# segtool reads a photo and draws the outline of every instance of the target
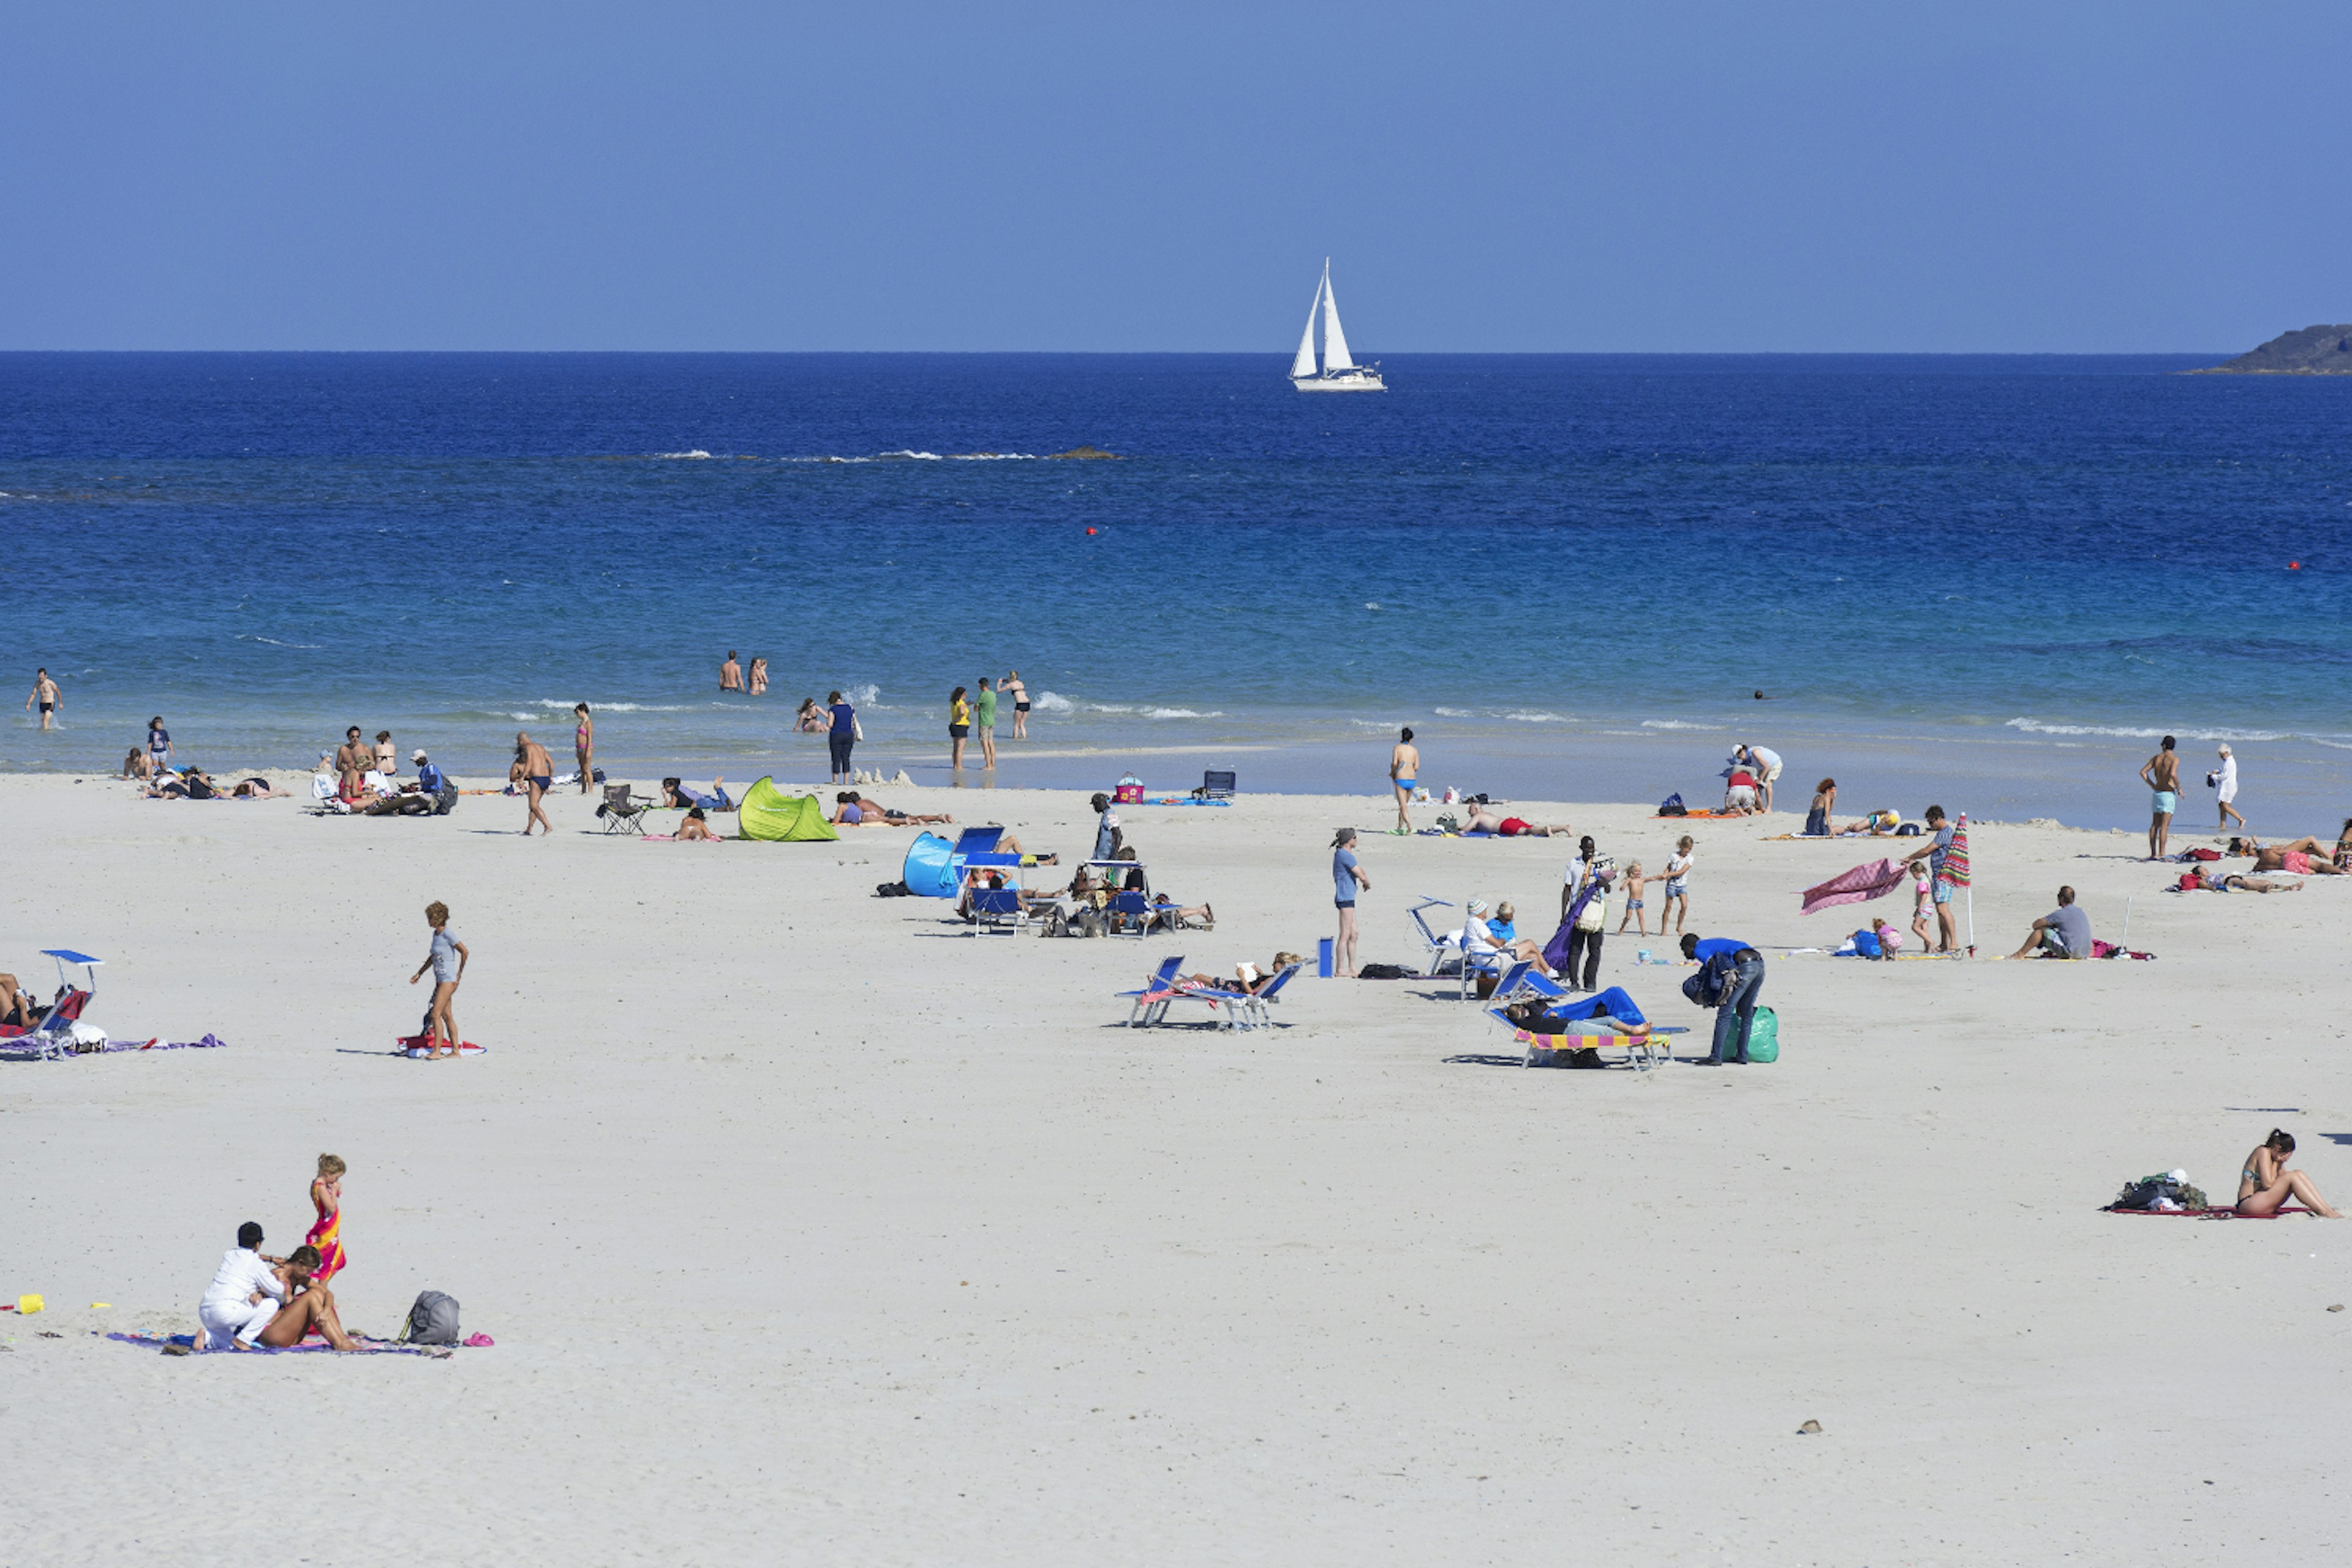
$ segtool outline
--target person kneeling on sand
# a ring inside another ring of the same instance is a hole
[[[265,1233],[257,1222],[247,1221],[237,1229],[236,1246],[227,1251],[199,1303],[197,1350],[245,1350],[276,1315],[289,1288],[270,1267],[279,1261],[258,1253]]]
[[[2317,1193],[2315,1187],[2303,1172],[2285,1170],[2284,1159],[2294,1152],[2297,1143],[2292,1135],[2274,1128],[2263,1143],[2252,1151],[2244,1163],[2235,1209],[2238,1214],[2252,1216],[2272,1216],[2291,1197],[2321,1217],[2342,1217]]]
[[[2057,890],[2058,907],[2048,915],[2035,920],[2025,942],[2011,958],[2021,959],[2040,952],[2064,959],[2087,959],[2093,956],[2093,941],[2087,914],[2076,906],[2074,890],[2069,886],[2063,886]]]

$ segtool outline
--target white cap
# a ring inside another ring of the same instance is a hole
[[[2218,754],[2226,756],[2231,754],[2231,748],[2226,742],[2218,746]]]
[[[1482,916],[1487,912],[1489,906],[1486,900],[1483,899],[1473,899],[1468,905],[1468,910],[1471,914]]]

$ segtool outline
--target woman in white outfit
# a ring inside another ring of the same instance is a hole
[[[2218,749],[2219,766],[2210,777],[2216,787],[2220,815],[2217,828],[2226,831],[2231,820],[2234,817],[2242,829],[2245,825],[2245,819],[2235,811],[2232,805],[2238,787],[2237,768],[2231,746],[2223,742]]]

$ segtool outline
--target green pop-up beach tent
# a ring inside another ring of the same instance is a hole
[[[814,796],[789,796],[775,786],[771,777],[763,776],[747,790],[739,808],[740,836],[746,839],[768,841],[835,841],[839,837]]]

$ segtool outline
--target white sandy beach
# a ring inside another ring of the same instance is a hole
[[[2177,1165],[2226,1203],[2242,1157],[2275,1123],[2331,1199],[2352,1201],[2352,1098],[2337,971],[2352,879],[2278,896],[2165,895],[2135,836],[2001,826],[1972,830],[1979,949],[2006,952],[2070,881],[2105,938],[2122,921],[2155,963],[1866,963],[1773,956],[1762,999],[1781,1015],[1782,1060],[1743,1069],[1541,1073],[1446,1059],[1515,1051],[1505,1030],[1426,984],[1299,980],[1269,1033],[1124,1029],[1118,1000],[1173,942],[967,938],[935,901],[877,899],[911,833],[849,828],[840,845],[646,844],[598,837],[582,796],[552,796],[556,837],[525,841],[519,802],[469,797],[447,819],[313,820],[290,803],[142,803],[114,781],[5,776],[0,966],[47,992],[54,945],[107,958],[89,1019],[120,1037],[222,1036],[230,1048],[0,1065],[1,1298],[44,1293],[44,1315],[0,1318],[0,1383],[17,1475],[0,1495],[0,1564],[413,1562],[554,1563],[2208,1563],[2252,1552],[2326,1558],[2352,1536],[2334,1471],[2352,1436],[2352,1230],[2315,1219],[2208,1222],[2099,1214],[2124,1179]],[[1252,796],[1228,810],[1127,809],[1155,885],[1220,916],[1180,950],[1216,972],[1328,935],[1330,829],[1364,827],[1364,959],[1416,963],[1402,910],[1414,892],[1515,900],[1523,932],[1548,934],[1568,842],[1391,839],[1385,800]],[[450,1357],[163,1357],[91,1331],[181,1331],[240,1220],[260,1219],[274,1252],[299,1242],[317,1153],[345,1157],[345,1321],[389,1336],[420,1289],[446,1289],[497,1346]],[[1760,842],[1800,818],[1699,823],[1693,927],[1767,947],[1828,944],[1876,911],[1907,925],[1907,898],[1801,919],[1795,890],[1896,846]],[[457,1015],[487,1058],[429,1065],[384,1055],[422,1009],[423,904],[437,898],[474,954]],[[1069,866],[1092,833],[1083,793],[882,788],[890,804],[1002,821]],[[1678,996],[1682,968],[1635,969],[1632,935],[1610,938],[1602,968],[1702,1056],[1710,1017]],[[1636,805],[1537,806],[1655,870],[1679,827]]]

